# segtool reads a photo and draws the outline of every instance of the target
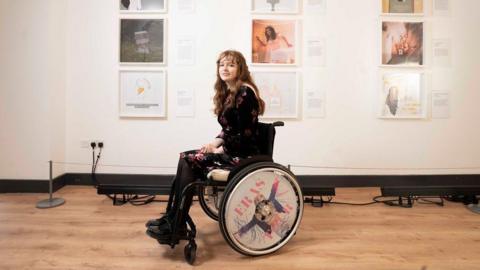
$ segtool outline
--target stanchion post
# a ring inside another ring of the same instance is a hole
[[[59,206],[65,203],[65,200],[61,198],[53,198],[53,162],[51,159],[49,162],[49,199],[42,200],[37,203],[36,207],[41,209],[50,208],[54,207]]]

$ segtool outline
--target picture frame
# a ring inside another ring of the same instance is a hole
[[[298,21],[294,19],[270,19],[257,18],[252,19],[251,30],[251,55],[250,59],[252,64],[257,65],[295,66],[299,64],[299,40]]]
[[[166,70],[125,69],[121,69],[119,72],[119,113],[120,117],[139,117],[162,118],[166,117],[166,94],[167,90],[166,85]]]
[[[379,118],[388,119],[421,119],[426,118],[426,109],[427,111],[425,84],[425,77],[423,72],[401,71],[390,71],[381,73],[378,107]]]
[[[425,6],[424,4],[424,0],[381,0],[382,6],[382,15],[391,15],[412,16],[424,16],[424,10]]]
[[[383,20],[380,27],[381,33],[381,66],[388,67],[423,67],[425,63],[424,21],[401,20],[397,21]]]
[[[250,0],[251,13],[256,14],[296,14],[299,12],[300,0]]]
[[[259,90],[260,96],[265,102],[265,111],[261,118],[268,119],[279,119],[298,118],[299,106],[298,104],[299,100],[299,75],[297,71],[283,71],[271,70],[269,71],[253,71],[252,76]]]
[[[125,14],[137,14],[144,13],[148,14],[155,13],[167,13],[167,0],[118,0],[120,13]]]
[[[167,53],[166,52],[166,18],[150,17],[144,17],[120,18],[119,29],[119,61],[121,65],[165,65]]]

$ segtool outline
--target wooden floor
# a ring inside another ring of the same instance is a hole
[[[330,205],[316,209],[306,203],[303,219],[297,235],[283,248],[272,255],[252,258],[241,255],[230,248],[221,235],[217,223],[207,217],[196,202],[191,212],[198,229],[197,243],[198,247],[196,268],[203,269],[366,269],[480,269],[480,215],[470,212],[461,204],[447,202],[444,207],[416,203],[411,209],[386,206],[382,204],[365,206]],[[37,201],[47,198],[47,194],[0,194],[0,269],[191,269],[183,257],[183,242],[172,251],[169,247],[158,245],[156,241],[146,236],[144,224],[146,220],[156,217],[165,207],[165,203],[154,203],[142,206],[124,205],[114,207],[108,197],[97,195],[95,188],[83,186],[66,186],[54,195],[64,198],[67,204],[56,208],[40,210],[35,208]],[[361,189],[337,189],[336,201],[365,202],[380,193],[377,188]]]

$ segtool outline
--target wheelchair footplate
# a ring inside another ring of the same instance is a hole
[[[196,229],[192,219],[188,214],[186,221],[189,228],[186,227],[186,231],[178,230],[178,226],[173,226],[173,229],[171,233],[159,234],[155,233],[151,228],[156,226],[148,227],[146,234],[151,237],[157,240],[158,243],[162,245],[169,245],[173,249],[176,245],[180,243],[180,240],[187,240],[188,242],[184,249],[184,255],[186,260],[189,264],[193,265],[196,258],[196,252],[197,246],[195,240],[196,233]]]

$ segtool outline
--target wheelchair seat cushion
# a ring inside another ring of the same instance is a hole
[[[226,182],[228,179],[230,172],[230,170],[222,169],[213,169],[207,174],[207,178],[211,180],[222,182]]]

